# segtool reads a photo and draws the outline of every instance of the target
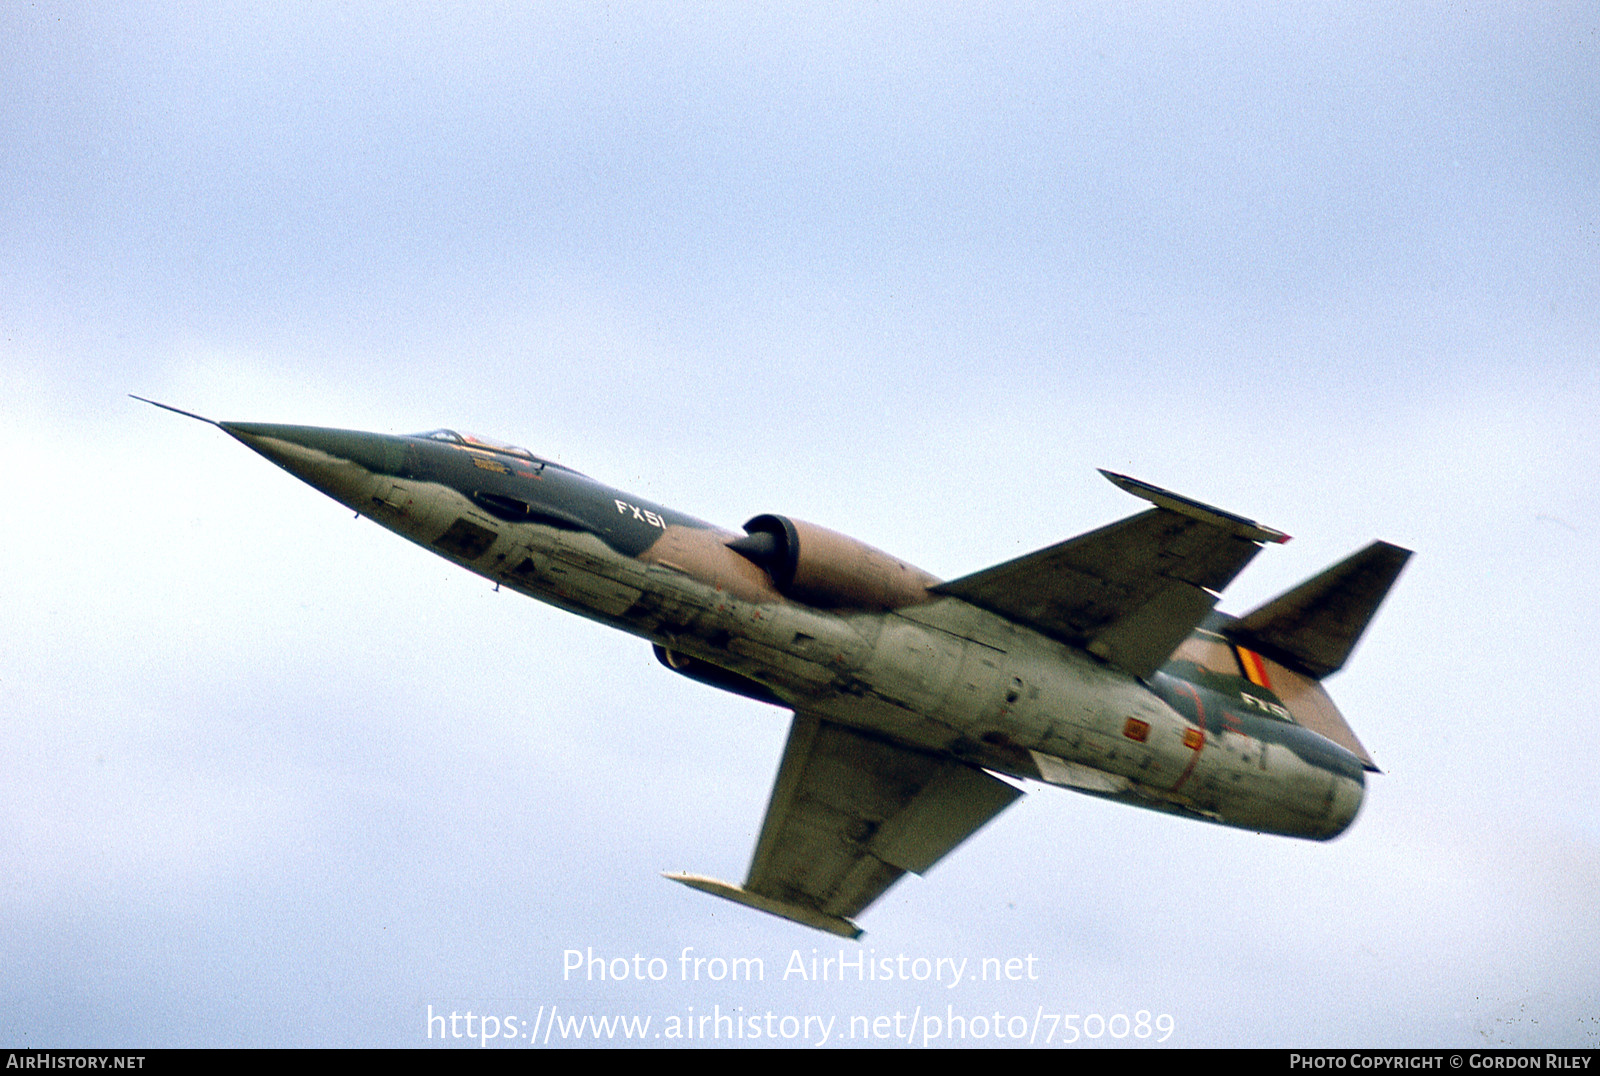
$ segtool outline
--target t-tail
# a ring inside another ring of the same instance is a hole
[[[1234,659],[1248,681],[1275,694],[1299,724],[1352,752],[1370,772],[1379,770],[1323,687],[1320,681],[1342,668],[1409,558],[1411,551],[1379,541],[1239,618],[1217,616],[1207,626],[1230,643]]]

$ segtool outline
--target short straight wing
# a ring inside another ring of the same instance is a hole
[[[667,875],[695,888],[850,938],[861,933],[852,920],[907,871],[922,874],[1022,793],[978,768],[879,739],[801,712],[795,717],[750,870],[743,887],[696,876]]]
[[[1092,653],[1134,675],[1145,678],[1155,672],[1216,604],[1218,594],[1256,554],[1262,541],[1286,542],[1283,533],[1124,476],[1101,472],[1120,487],[1157,505],[1145,512],[1018,559],[932,588],[933,592],[954,596]]]

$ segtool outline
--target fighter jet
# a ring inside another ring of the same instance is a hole
[[[613,488],[520,447],[448,429],[398,436],[305,426],[216,421],[155,404],[213,425],[353,511],[497,584],[648,640],[663,666],[699,682],[792,711],[791,728],[748,874],[741,885],[681,872],[666,878],[807,926],[855,939],[862,931],[854,920],[906,872],[922,874],[1022,794],[1016,782],[1039,782],[1190,818],[1274,834],[1328,841],[1351,826],[1375,765],[1320,683],[1342,667],[1411,553],[1379,541],[1240,618],[1214,611],[1220,592],[1266,544],[1288,540],[1277,530],[1120,474],[1100,473],[1149,507],[1130,517],[1009,562],[946,582],[860,541],[788,516],[761,513],[733,532]]]

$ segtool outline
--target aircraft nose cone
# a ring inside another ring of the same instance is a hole
[[[219,427],[250,448],[331,497],[358,510],[369,500],[372,484],[379,475],[396,475],[404,463],[405,451],[402,439],[380,434],[316,427],[221,421]]]

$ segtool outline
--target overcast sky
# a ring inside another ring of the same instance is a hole
[[[14,1046],[439,1045],[449,1011],[526,1031],[538,1017],[650,1017],[649,1039],[694,1015],[772,1016],[781,1041],[854,1045],[877,1017],[972,1017],[966,1046],[1072,1013],[1143,1047],[1137,1015],[1169,1016],[1172,1045],[1582,1045],[1600,1044],[1600,730],[1595,629],[1600,574],[1600,17],[1591,5],[717,5],[90,5],[37,3],[0,10],[0,904],[0,1042]],[[408,432],[448,425],[521,443],[628,491],[726,526],[775,511],[846,531],[949,579],[1138,511],[1093,468],[1120,470],[1287,531],[1223,597],[1238,614],[1379,537],[1417,554],[1332,694],[1383,768],[1352,831],[1327,846],[1226,830],[1037,787],[922,879],[907,877],[864,916],[857,946],[672,885],[664,869],[743,879],[788,728],[786,713],[691,683],[656,665],[647,644],[503,591],[350,514],[213,429],[128,400],[130,391],[213,417]],[[840,953],[969,964],[964,982],[812,982],[784,970]],[[567,951],[662,960],[662,980],[593,982],[563,973]],[[764,962],[765,982],[682,982],[682,951]],[[1031,958],[1032,980],[972,982],[983,958]]]

